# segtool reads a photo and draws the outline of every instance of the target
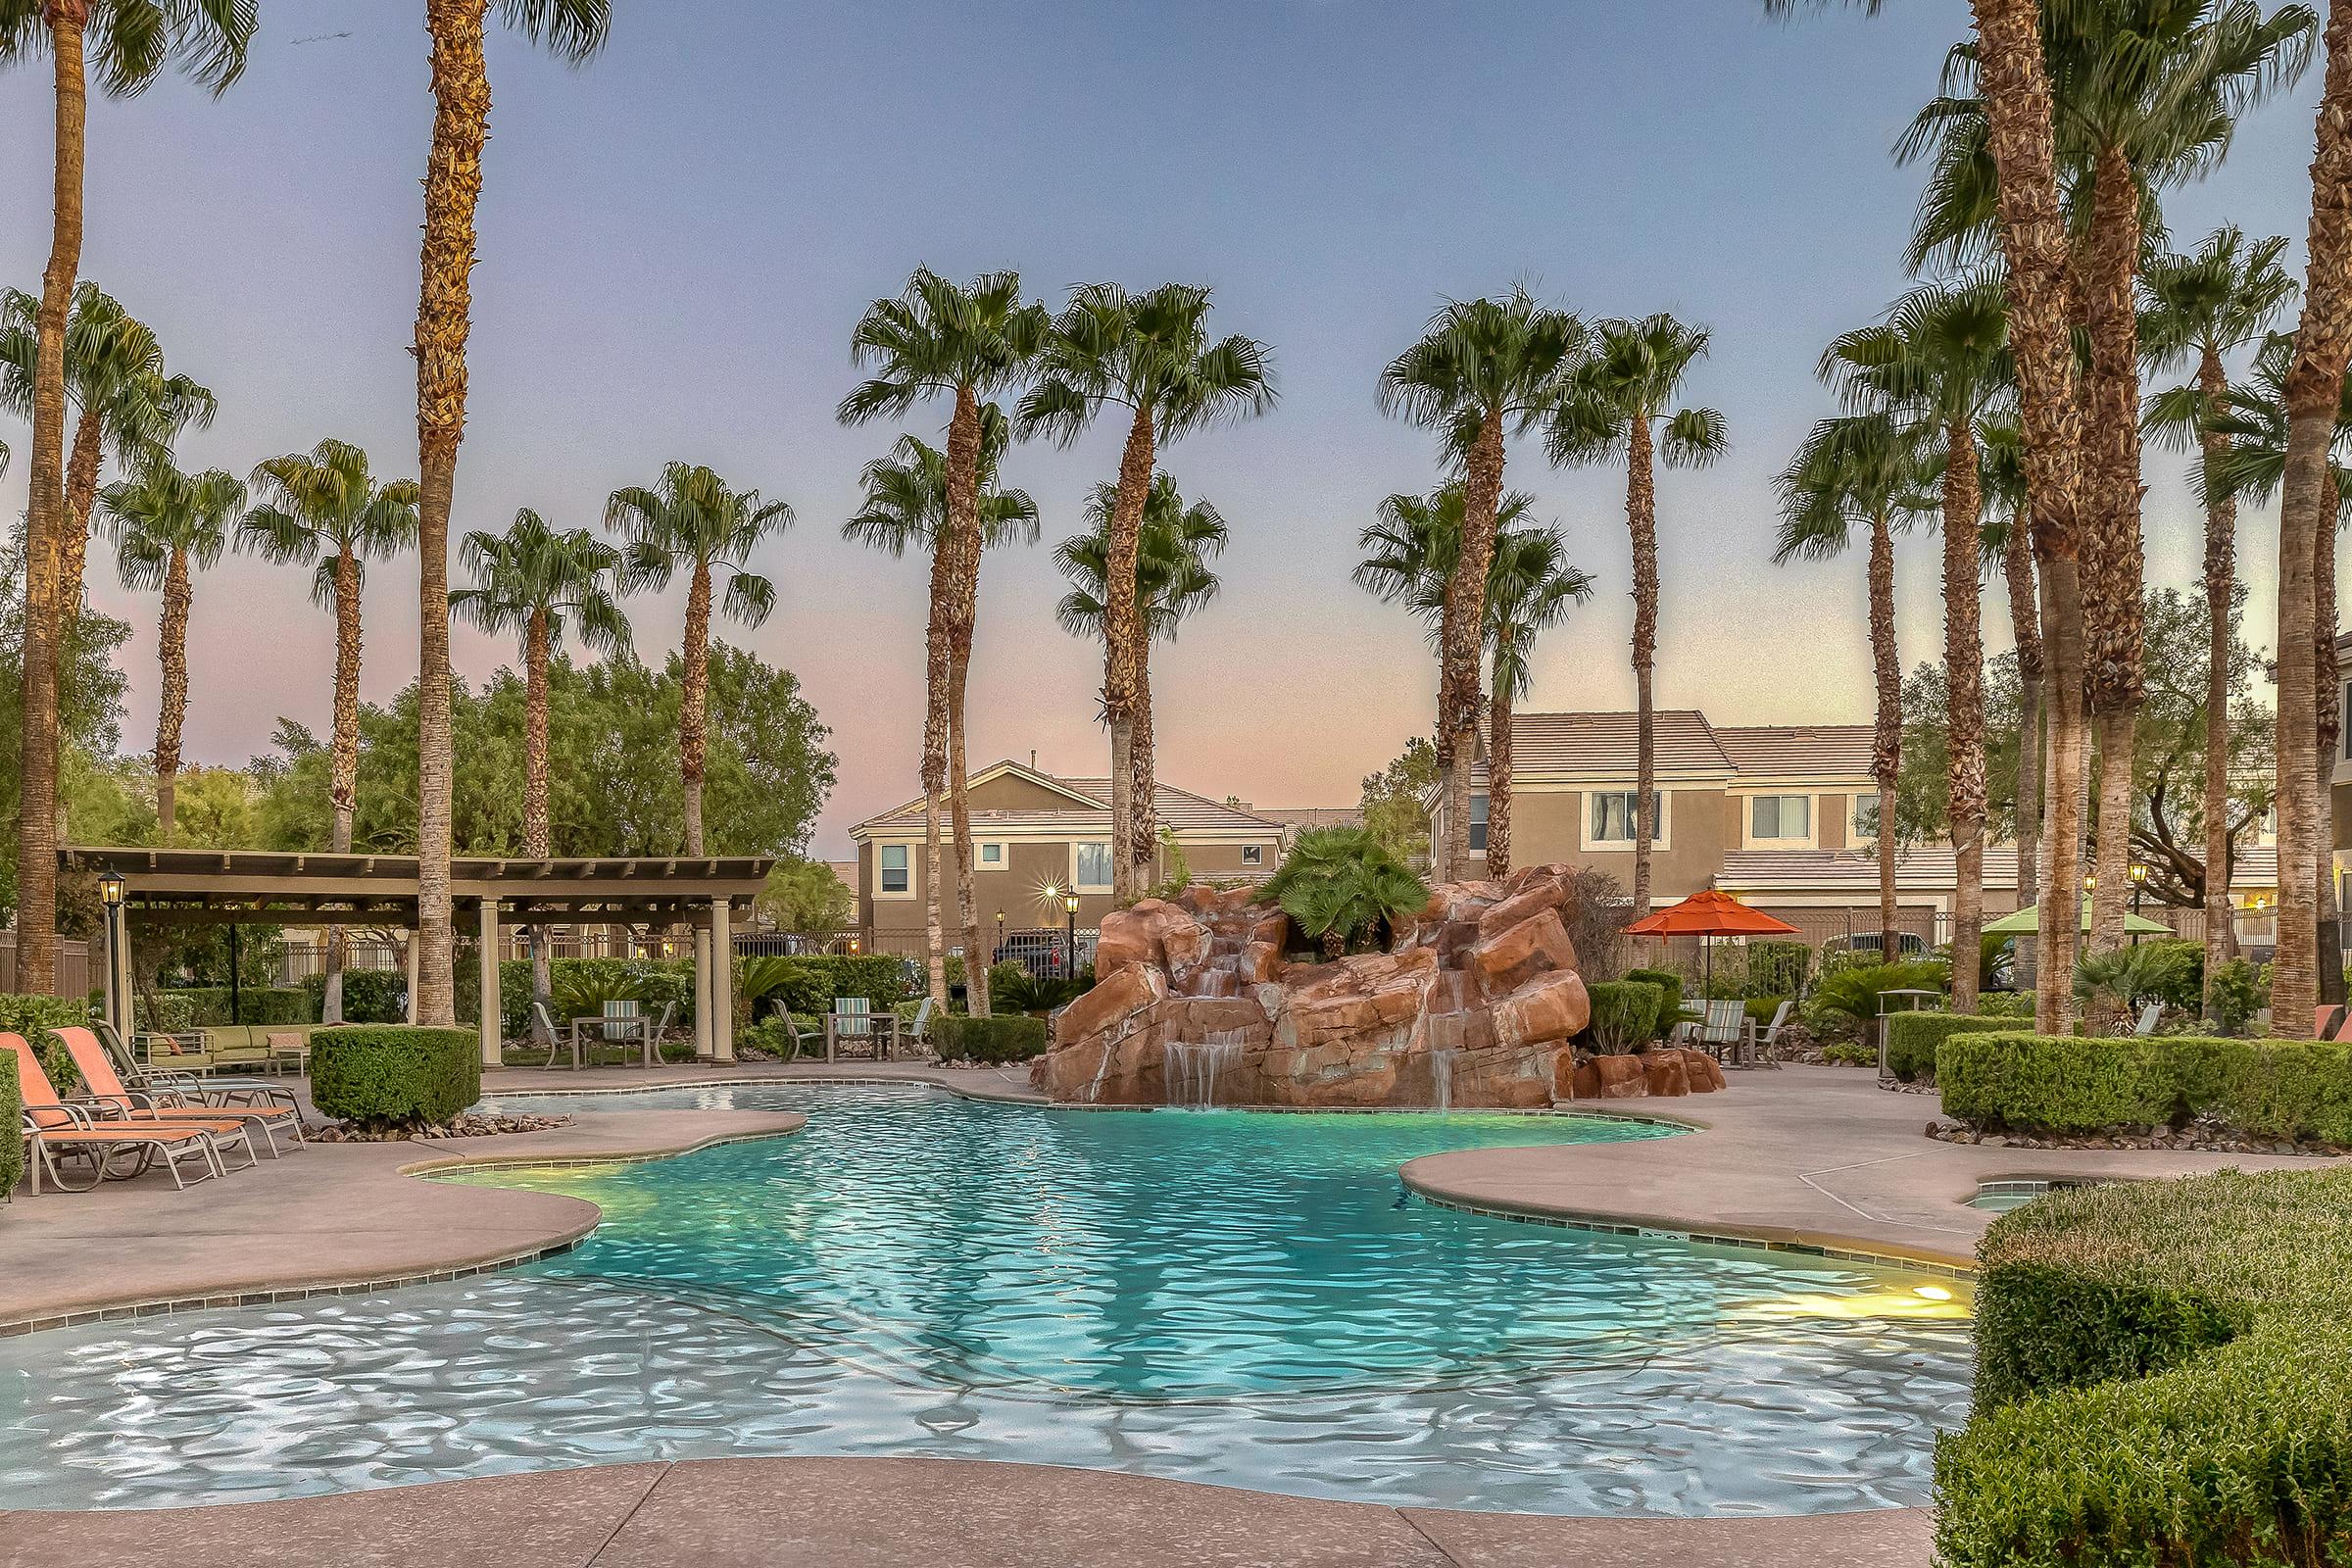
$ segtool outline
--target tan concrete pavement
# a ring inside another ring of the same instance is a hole
[[[176,1510],[0,1514],[0,1568],[99,1568],[178,1560],[329,1562],[351,1568],[1925,1568],[1932,1525],[1920,1510],[1738,1520],[1614,1520],[1467,1513],[1305,1499],[1101,1471],[937,1459],[760,1458],[623,1465],[481,1479],[324,1497]]]
[[[1886,1092],[1859,1069],[1794,1066],[1733,1074],[1727,1092],[1686,1099],[1610,1102],[1641,1113],[1668,1115],[1700,1130],[1669,1141],[1487,1149],[1427,1155],[1403,1167],[1405,1184],[1439,1200],[1501,1212],[1587,1219],[1961,1266],[1972,1265],[1977,1242],[1994,1214],[1966,1205],[1983,1182],[2007,1179],[2119,1179],[2174,1176],[2222,1169],[2308,1168],[2324,1162],[2297,1156],[2055,1151],[1951,1145],[1925,1138],[1925,1127],[1939,1114],[1936,1096]]]

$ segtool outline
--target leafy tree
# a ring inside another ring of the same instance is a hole
[[[814,936],[830,936],[855,924],[856,894],[828,864],[792,854],[779,858],[757,902],[758,911],[787,932]]]
[[[18,863],[27,895],[18,912],[18,986],[25,992],[46,993],[56,985],[56,838],[60,745],[67,728],[59,688],[79,603],[63,590],[68,534],[65,439],[68,312],[81,265],[88,72],[95,66],[101,92],[118,98],[135,95],[171,64],[218,95],[240,74],[257,16],[252,0],[0,0],[0,69],[47,56],[51,65],[55,113],[51,242],[35,318],[29,479],[19,649],[21,661]]]
[[[1080,285],[1054,322],[1039,357],[1039,378],[1017,407],[1020,434],[1043,433],[1067,446],[1106,408],[1123,409],[1129,416],[1111,513],[1106,565],[1104,715],[1110,732],[1114,898],[1124,904],[1142,892],[1157,850],[1152,775],[1134,746],[1151,632],[1133,596],[1144,516],[1161,447],[1195,430],[1266,414],[1278,397],[1265,345],[1238,334],[1212,340],[1207,324],[1211,291],[1205,286],[1168,283],[1137,294],[1107,283]]]
[[[164,453],[150,452],[137,477],[109,486],[100,496],[108,528],[118,547],[117,570],[125,587],[139,592],[161,588],[163,603],[159,633],[161,687],[154,758],[157,814],[164,844],[171,844],[175,820],[175,791],[188,691],[186,634],[192,600],[191,568],[208,569],[218,562],[246,495],[245,485],[219,468],[194,476],[180,471]]]
[[[77,616],[63,638],[57,691],[57,708],[63,747],[58,804],[67,812],[71,829],[76,795],[67,781],[102,770],[119,750],[126,680],[116,658],[132,633],[128,625],[92,609]],[[0,548],[0,734],[16,733],[23,716],[24,636],[23,614],[24,557],[21,545]],[[0,745],[0,819],[22,808],[20,753]],[[17,860],[0,858],[0,914],[15,914],[24,928]],[[53,876],[48,896],[54,905],[65,903]]]
[[[1365,776],[1360,784],[1360,805],[1364,826],[1393,856],[1409,861],[1426,858],[1430,849],[1430,817],[1424,802],[1444,781],[1434,743],[1427,737],[1409,737],[1403,752],[1381,772]]]
[[[1460,466],[1464,488],[1459,542],[1440,614],[1440,691],[1436,742],[1445,776],[1446,843],[1433,846],[1433,861],[1442,880],[1467,875],[1471,786],[1481,713],[1479,666],[1487,627],[1485,600],[1502,498],[1506,434],[1523,434],[1555,407],[1588,348],[1588,331],[1579,318],[1539,303],[1524,287],[1515,287],[1506,298],[1450,302],[1431,319],[1422,337],[1383,369],[1378,390],[1382,410],[1439,433],[1447,465]]]
[[[775,607],[774,584],[748,569],[749,557],[764,538],[791,526],[793,511],[783,500],[762,503],[758,490],[735,492],[710,467],[673,462],[665,466],[657,488],[625,487],[612,492],[605,523],[627,540],[620,578],[623,590],[662,589],[679,569],[689,574],[689,591],[682,657],[683,687],[676,741],[684,804],[683,840],[687,856],[704,855],[704,785],[707,769],[710,627],[716,575],[726,573],[720,612],[751,629],[762,624]]]
[[[1591,356],[1579,368],[1551,422],[1548,451],[1555,466],[1583,466],[1626,458],[1635,609],[1633,659],[1637,687],[1637,771],[1634,906],[1638,917],[1649,907],[1651,844],[1655,831],[1653,675],[1659,592],[1653,463],[1660,458],[1670,466],[1690,467],[1708,466],[1727,449],[1724,420],[1715,410],[1676,407],[1690,369],[1708,351],[1710,333],[1662,312],[1640,320],[1612,319],[1598,323]]]

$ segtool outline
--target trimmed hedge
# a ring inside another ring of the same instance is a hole
[[[2177,1037],[2121,1038],[2048,1037],[2011,1032],[1948,1036],[1936,1052],[1936,1069],[1944,1112],[1974,1126],[2068,1134],[2173,1125],[2209,1113],[2233,1131],[2261,1138],[2352,1147],[2352,1047],[2334,1043]]]
[[[231,992],[227,986],[166,988],[157,994],[165,1004],[176,998],[190,1007],[192,1027],[220,1027],[235,1023],[256,1025],[294,1024],[318,1021],[318,1014],[313,995],[305,988],[240,987],[236,998],[238,1017],[230,1018]]]
[[[2352,1561],[2352,1168],[2309,1172],[2221,1173],[2173,1181],[2132,1182],[2058,1190],[1994,1221],[1981,1248],[1975,1324],[1979,1355],[1976,1408],[1964,1430],[1940,1440],[1936,1458],[1937,1560],[1957,1568],[2064,1563],[2080,1568],[2223,1563],[2270,1568],[2327,1568]]]
[[[14,1053],[0,1056],[0,1197],[12,1192],[24,1169],[24,1152],[21,1123],[21,1097],[18,1062]]]
[[[1657,1017],[1663,1003],[1663,993],[1657,985],[1642,979],[1612,982],[1595,982],[1587,987],[1592,1008],[1587,1034],[1596,1047],[1626,1053],[1655,1038]]]
[[[954,1014],[933,1018],[930,1039],[942,1060],[992,1062],[1026,1060],[1046,1051],[1048,1030],[1046,1019],[1020,1014],[1000,1014],[981,1018]]]
[[[407,982],[406,969],[344,969],[342,976],[342,1021],[347,1024],[399,1024],[405,1022]],[[308,975],[303,983],[310,1018],[317,1019],[323,1017],[324,974]]]
[[[371,1128],[423,1126],[444,1123],[480,1099],[480,1042],[474,1030],[398,1026],[348,1026],[317,1032],[311,1043],[312,1099],[323,1114]]]
[[[2015,1019],[1944,1012],[1899,1012],[1887,1016],[1886,1061],[1890,1072],[1902,1082],[1914,1082],[1936,1067],[1936,1050],[1943,1040],[1954,1034],[2016,1032]]]
[[[1661,1001],[1650,1038],[1656,1040],[1666,1039],[1681,1018],[1685,982],[1681,975],[1672,971],[1647,968],[1634,968],[1627,971],[1625,979],[1630,982],[1644,982],[1653,986],[1661,993]]]

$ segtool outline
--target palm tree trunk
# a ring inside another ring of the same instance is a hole
[[[2319,600],[2315,575],[2319,530],[2336,523],[2327,510],[2328,464],[2352,338],[2352,0],[2330,0],[2326,28],[2327,66],[2318,119],[2306,286],[2294,360],[2286,382],[2288,435],[2280,499],[2278,655],[2278,938],[2273,972],[2273,1014],[2278,1032],[2302,1035],[2309,1027],[2319,996],[2316,890],[2322,859],[2322,807],[2317,755],[2319,690],[2314,654]]]
[[[977,501],[980,419],[977,396],[968,388],[958,388],[949,432],[946,470],[954,613],[949,680],[950,795],[957,878],[960,940],[964,953],[967,1011],[973,1016],[987,1016],[990,1010],[987,976],[989,956],[981,950],[974,884],[975,855],[969,811],[966,769],[966,689],[976,628],[978,580],[983,547]]]
[[[707,750],[707,711],[709,673],[709,638],[711,581],[708,563],[697,560],[691,580],[684,631],[679,730],[679,749],[683,803],[685,855],[698,858],[705,853],[703,795]]]
[[[54,66],[55,130],[52,241],[37,318],[26,542],[18,868],[16,990],[44,995],[56,989],[58,956],[56,919],[58,730],[57,679],[62,619],[57,590],[63,500],[65,405],[64,337],[81,251],[86,105],[82,37],[88,0],[51,0],[46,12]]]
[[[172,839],[175,782],[180,763],[187,692],[186,636],[192,596],[186,551],[174,548],[171,554],[165,580],[159,637],[159,654],[161,688],[155,751],[160,844],[169,848]]]
[[[56,602],[62,613],[60,643],[69,638],[81,604],[89,527],[99,488],[103,458],[103,422],[96,410],[82,409],[74,419],[74,432],[66,469],[64,522],[57,538],[57,564]]]
[[[548,612],[541,607],[532,611],[525,628],[525,782],[523,852],[531,859],[545,859],[551,854],[550,789],[548,757],[550,636]],[[547,927],[543,922],[533,922],[528,933],[533,1002],[552,1019],[552,957]],[[532,1036],[552,1048],[554,1044],[535,1009],[531,1029]]]
[[[1873,740],[1873,769],[1878,783],[1879,810],[1874,854],[1878,859],[1882,956],[1888,961],[1899,956],[1896,858],[1897,848],[1896,792],[1899,779],[1902,715],[1900,693],[1901,671],[1896,640],[1894,549],[1887,514],[1874,515],[1867,571],[1870,627],[1876,693],[1876,708]]]
[[[1633,660],[1637,688],[1637,771],[1634,882],[1631,906],[1637,919],[1648,912],[1651,902],[1651,850],[1656,831],[1653,679],[1659,589],[1655,526],[1652,435],[1645,411],[1637,411],[1630,423],[1627,514],[1631,537],[1635,611]],[[1889,835],[1891,822],[1882,822],[1882,841]]]
[[[2041,742],[2044,663],[2028,514],[2022,506],[2010,521],[2002,557],[2021,686],[2021,706],[2016,792],[2017,908],[2038,903],[2042,764]],[[2027,942],[2019,942],[2017,952],[2026,952]]]
[[[454,908],[451,882],[454,767],[449,649],[448,544],[456,466],[465,421],[474,223],[491,95],[482,46],[486,0],[426,0],[431,81],[436,107],[427,172],[416,338],[419,453],[418,905],[419,964],[416,1012],[420,1025],[446,1027],[455,1024]]]
[[[941,815],[949,779],[949,744],[952,719],[952,684],[957,605],[956,590],[956,535],[953,527],[939,530],[934,537],[926,639],[926,702],[920,764],[920,781],[925,803],[926,880],[922,895],[925,906],[928,989],[935,1010],[944,1015],[948,1007],[944,902],[947,896],[940,850]]]
[[[1105,651],[1104,710],[1111,736],[1111,835],[1114,901],[1123,906],[1137,897],[1132,860],[1126,847],[1132,842],[1137,814],[1133,777],[1133,747],[1137,682],[1142,663],[1141,644],[1147,635],[1136,594],[1141,523],[1155,464],[1155,427],[1150,407],[1137,408],[1124,448],[1114,496],[1105,564],[1104,631]]]
[[[1485,855],[1487,875],[1497,880],[1509,876],[1511,856],[1512,726],[1514,695],[1506,648],[1498,645],[1493,658],[1489,703],[1488,755],[1490,778],[1488,839]]]
[[[2236,514],[2234,496],[2226,492],[2207,495],[2204,568],[2209,639],[2202,814],[2203,906],[2205,917],[2202,1013],[2218,1031],[2220,1020],[2213,984],[2218,968],[2231,956],[2232,906],[2228,886],[2230,669],[2234,628],[2234,536]],[[2208,342],[2202,350],[2198,373],[2201,398],[2207,409],[2219,409],[2229,389],[2226,369],[2216,347]],[[2219,471],[2232,445],[2228,435],[2207,431],[2201,438],[2207,471]]]
[[[1438,867],[1441,880],[1459,881],[1473,874],[1469,849],[1469,812],[1482,713],[1480,655],[1484,645],[1486,589],[1493,557],[1505,456],[1500,410],[1488,410],[1466,458],[1462,532],[1454,569],[1446,585],[1441,613],[1440,725],[1450,739],[1446,782],[1446,841]]]
[[[338,548],[333,578],[337,634],[329,785],[332,813],[330,848],[336,854],[350,853],[353,839],[359,737],[359,682],[362,653],[362,612],[359,561],[347,542]],[[322,1021],[332,1024],[343,1021],[342,985],[345,956],[345,930],[337,924],[327,927]]]
[[[2342,733],[2341,675],[2336,653],[2336,537],[2342,503],[2331,466],[2324,479],[2322,514],[2316,533],[2314,576],[2315,750],[2321,831],[2316,848],[2317,872],[2315,892],[2318,929],[2318,984],[2321,1003],[2332,1005],[2345,1002],[2341,916],[2335,890],[2333,841],[2330,803],[2334,761]]]
[[[1942,508],[1949,816],[1956,870],[1952,914],[1952,1004],[1954,1011],[1973,1011],[1977,1003],[1983,913],[1983,861],[1986,792],[1980,586],[1981,500],[1973,420],[1962,416],[1949,422]]]
[[[2051,554],[2040,561],[2045,647],[2049,665],[2048,681],[2050,763],[2044,832],[2048,855],[2038,912],[2036,1030],[2044,1035],[2070,1032],[2074,1015],[2073,976],[2081,939],[2081,875],[2086,736],[2081,593],[2078,564],[2071,555]]]
[[[2100,781],[2095,845],[2091,951],[2104,952],[2122,945],[2130,889],[2135,724],[2143,688],[2143,638],[2140,442],[2138,425],[2137,318],[2133,289],[2140,245],[2140,187],[2123,151],[2110,147],[2096,161],[2084,304],[2091,350],[2086,382],[2084,561],[2086,679],[2099,741]]]
[[[1130,861],[1130,873],[1139,897],[1159,881],[1156,827],[1152,817],[1151,784],[1155,767],[1155,735],[1150,662],[1150,638],[1147,633],[1138,669],[1135,715],[1130,750],[1131,794],[1136,813],[1132,838],[1116,849]]]

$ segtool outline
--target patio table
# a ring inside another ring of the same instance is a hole
[[[587,1028],[602,1032],[617,1020],[612,1017],[599,1013],[572,1017],[568,1023],[569,1047],[572,1070],[579,1070],[582,1065],[583,1031]],[[640,1045],[640,1060],[635,1064],[650,1069],[657,1063],[657,1044],[655,1038],[655,1020],[651,1017],[638,1017],[625,1020],[634,1026]]]
[[[825,1014],[826,1059],[829,1064],[835,1060],[839,1045],[843,1039],[872,1044],[877,1061],[894,1060],[899,1022],[895,1009],[872,1012],[831,1011]],[[845,1036],[842,1025],[852,1023],[863,1026],[861,1030],[853,1030]]]

